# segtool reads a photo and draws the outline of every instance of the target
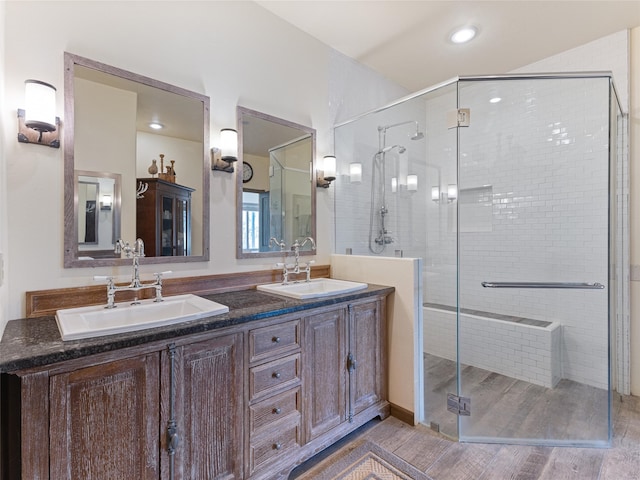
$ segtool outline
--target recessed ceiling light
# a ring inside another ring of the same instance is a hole
[[[456,30],[451,34],[450,38],[451,42],[458,44],[466,43],[471,40],[476,36],[477,32],[477,28],[472,26],[467,27],[463,27]]]
[[[159,130],[165,127],[164,126],[164,125],[160,123],[156,122],[151,122],[150,124],[149,122],[149,127],[155,130]]]
[[[496,96],[497,97],[493,97],[488,101],[493,104],[498,103],[501,101],[501,98]]]

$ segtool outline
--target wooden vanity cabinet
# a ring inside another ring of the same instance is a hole
[[[2,438],[3,448],[3,479],[105,479],[109,478],[214,480],[242,479],[243,463],[242,429],[243,409],[243,334],[237,333],[181,344],[144,346],[148,353],[126,357],[126,352],[118,351],[61,363],[40,371],[27,371],[3,376],[3,422],[13,431]],[[170,425],[176,425],[174,444],[171,441]],[[170,446],[176,447],[171,455]]]
[[[243,467],[242,420],[244,416],[243,389],[243,333],[235,333],[197,342],[170,346],[162,352],[162,422],[161,449],[163,457],[161,478],[180,480],[230,480],[242,478]],[[171,449],[171,422],[175,422],[177,439],[173,456],[168,453]]]
[[[357,416],[370,407],[378,405],[386,400],[385,339],[385,322],[381,310],[382,306],[379,300],[369,300],[344,306],[306,317],[304,322],[303,362],[305,367],[304,378],[304,389],[306,441],[310,442],[345,424],[353,423]]]
[[[50,376],[50,414],[49,429],[51,441],[49,445],[50,473],[48,477],[30,477],[23,474],[23,478],[81,479],[102,478],[124,478],[159,479],[159,438],[158,434],[159,412],[159,354],[153,353],[88,367]]]
[[[385,296],[377,296],[269,318],[218,330],[88,356],[51,365],[2,375],[2,464],[0,478],[37,480],[62,479],[122,478],[184,480],[285,479],[296,466],[376,416],[385,417],[390,413],[386,396],[386,341]]]
[[[303,359],[305,371],[304,398],[306,410],[305,419],[305,435],[307,443],[337,427],[346,420],[347,414],[347,326],[346,308],[338,308],[306,317],[304,321],[304,355]]]
[[[191,254],[191,194],[194,189],[157,178],[137,178],[138,182],[146,183],[149,187],[136,202],[136,236],[145,242],[145,252],[147,256],[187,256]]]

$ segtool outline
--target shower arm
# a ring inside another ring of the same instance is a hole
[[[415,120],[407,120],[409,121],[400,122],[384,126],[379,126],[378,131],[383,135],[379,139],[379,152],[383,149],[386,144],[386,131],[389,129],[409,124],[415,124],[416,128],[416,134],[420,133],[419,132],[419,122]]]

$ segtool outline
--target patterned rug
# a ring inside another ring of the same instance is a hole
[[[299,477],[297,480],[429,480],[428,476],[400,458],[368,441],[365,441],[346,451],[338,451]]]

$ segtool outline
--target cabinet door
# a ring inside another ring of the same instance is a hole
[[[89,367],[51,377],[50,384],[50,479],[119,479],[124,478],[159,479],[159,437],[158,433],[159,415],[159,355],[156,353]]]
[[[243,398],[243,334],[233,334],[181,347],[175,350],[174,367],[174,413],[179,441],[175,455],[175,478],[188,480],[241,479],[242,475],[243,458],[242,454]],[[163,424],[165,432],[171,413],[170,396],[171,361],[163,362],[167,369],[163,374],[163,395],[168,400],[163,402],[163,416],[168,421]],[[170,459],[163,447],[163,478],[172,478],[169,474]]]
[[[340,424],[345,420],[347,399],[346,390],[346,345],[347,339],[346,318],[345,309],[338,309],[307,317],[304,322],[303,359],[303,398],[305,425],[305,436],[307,442],[315,438]]]
[[[347,366],[349,373],[349,397],[350,418],[385,398],[384,357],[385,348],[380,308],[380,303],[376,301],[349,306],[349,361]]]

